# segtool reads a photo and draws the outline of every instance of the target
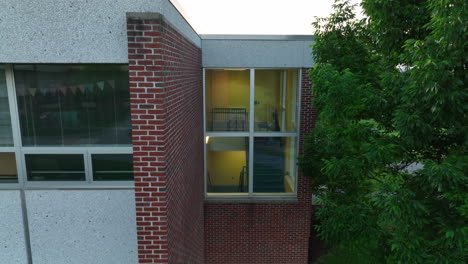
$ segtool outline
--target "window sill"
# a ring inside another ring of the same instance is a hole
[[[256,195],[252,196],[242,195],[222,195],[219,194],[215,195],[205,195],[205,203],[221,203],[244,204],[267,204],[290,203],[298,203],[297,195],[293,194],[294,195],[269,195],[271,196],[263,195]]]

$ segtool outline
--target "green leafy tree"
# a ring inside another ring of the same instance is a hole
[[[303,171],[312,177],[312,190],[321,199],[316,215],[322,224],[316,227],[321,238],[335,249],[322,262],[329,263],[457,263],[466,263],[468,256],[468,136],[467,120],[468,106],[467,72],[468,50],[468,2],[461,0],[363,0],[362,5],[367,18],[356,19],[354,7],[346,1],[335,1],[334,12],[329,18],[316,18],[313,51],[316,66],[310,71],[315,97],[313,104],[319,112],[316,128],[306,139],[304,154],[300,161]]]

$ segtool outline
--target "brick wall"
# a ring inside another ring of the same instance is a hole
[[[135,182],[136,209],[139,263],[204,263],[203,214],[203,166],[202,83],[201,50],[191,43],[161,18],[155,19],[136,19],[128,18],[127,24],[130,84]]]
[[[284,202],[256,203],[229,203],[209,202],[205,203],[205,247],[206,263],[227,263],[258,264],[275,263],[282,264],[307,263],[308,257],[308,244],[310,232],[311,208],[311,194],[309,188],[309,179],[300,175],[298,187],[298,201],[288,203]],[[310,105],[311,98],[310,89],[311,85],[306,68],[302,70],[300,143],[304,142],[302,137],[314,128],[315,112]]]

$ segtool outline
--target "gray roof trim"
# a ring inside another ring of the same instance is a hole
[[[200,36],[202,40],[274,40],[279,41],[277,40],[292,41],[312,41],[313,39],[313,35],[238,35],[234,34],[230,35],[226,34],[225,35],[219,34],[202,34],[198,35]]]

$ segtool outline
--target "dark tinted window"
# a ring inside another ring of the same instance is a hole
[[[95,181],[116,181],[133,180],[133,158],[132,154],[93,154],[92,156],[93,176]]]
[[[84,181],[85,179],[84,159],[82,154],[25,154],[27,173],[27,177],[29,181]]]
[[[130,104],[128,84],[128,67],[120,65],[18,65],[14,66],[16,92],[18,100],[18,106],[23,146],[42,145],[125,145],[131,144]]]

